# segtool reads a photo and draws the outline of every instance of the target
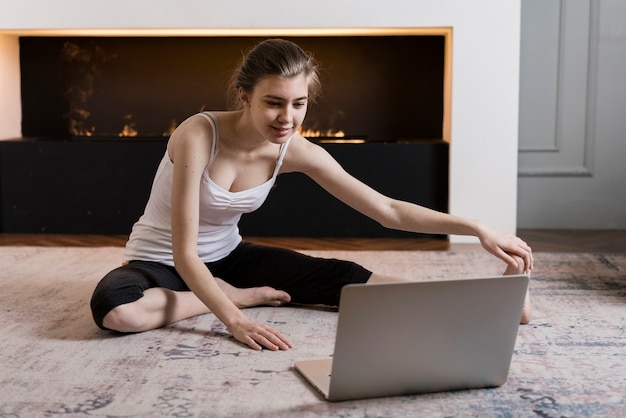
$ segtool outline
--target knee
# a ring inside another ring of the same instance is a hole
[[[144,330],[143,324],[140,317],[139,313],[133,303],[126,304],[120,305],[108,312],[104,317],[102,323],[105,327],[111,330],[127,333],[140,332]]]

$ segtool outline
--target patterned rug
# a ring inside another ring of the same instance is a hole
[[[286,352],[254,352],[233,340],[223,325],[211,314],[183,321],[163,329],[132,335],[120,336],[101,331],[92,322],[87,304],[98,279],[120,262],[122,248],[0,247],[0,342],[0,417],[106,416],[111,417],[283,417],[523,416],[560,417],[591,416],[626,417],[626,255],[538,253],[531,287],[535,316],[530,325],[521,326],[507,383],[499,388],[331,403],[322,400],[291,367],[295,360],[328,357],[333,351],[336,311],[294,307],[246,309],[248,317],[271,324],[292,340],[296,348]],[[497,274],[504,268],[488,254],[468,252],[348,251],[306,251],[310,254],[355,260],[380,273],[401,275],[418,280]]]

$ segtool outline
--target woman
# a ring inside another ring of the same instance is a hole
[[[171,136],[163,159],[157,171],[145,213],[134,226],[126,248],[124,265],[112,271],[98,284],[91,301],[95,321],[101,328],[124,332],[141,332],[211,311],[227,326],[237,340],[255,349],[285,350],[293,346],[288,339],[272,327],[246,319],[240,308],[262,305],[279,306],[290,302],[338,305],[341,288],[346,284],[403,280],[372,273],[352,262],[313,258],[292,251],[243,243],[237,225],[241,214],[257,209],[266,198],[278,174],[293,172],[305,173],[338,199],[389,228],[425,233],[475,235],[479,238],[484,248],[508,264],[505,274],[529,273],[533,265],[532,250],[519,238],[498,231],[481,222],[464,219],[386,197],[351,176],[322,148],[310,142],[297,133],[305,117],[308,104],[320,90],[316,66],[312,58],[291,42],[273,39],[262,42],[249,52],[234,75],[231,90],[239,104],[238,110],[197,114],[184,121]],[[521,323],[530,320],[530,307],[526,305]]]

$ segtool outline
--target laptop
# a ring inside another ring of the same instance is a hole
[[[293,366],[328,401],[337,401],[479,388],[496,387],[506,383],[529,279],[526,275],[505,276],[432,281],[356,285],[348,285],[342,289],[333,358],[298,361]]]

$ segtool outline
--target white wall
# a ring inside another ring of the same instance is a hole
[[[87,2],[82,0],[35,0],[2,1],[0,29],[21,31],[33,29],[110,28],[225,28],[422,27],[453,27],[452,130],[451,134],[450,213],[484,220],[511,233],[516,230],[517,204],[517,154],[519,79],[520,1],[482,0],[467,1],[463,0],[357,0],[353,1],[323,0],[296,3],[279,0],[200,1],[196,0],[148,0]],[[0,116],[0,124],[7,125],[8,132],[13,132],[17,126],[15,121]],[[0,53],[4,56],[14,59],[15,51],[5,46]],[[20,106],[12,99],[0,98],[8,108]],[[453,241],[467,241],[454,236]]]
[[[523,0],[521,66],[519,215],[518,221],[521,228],[626,229],[626,102],[626,2],[618,0]]]

